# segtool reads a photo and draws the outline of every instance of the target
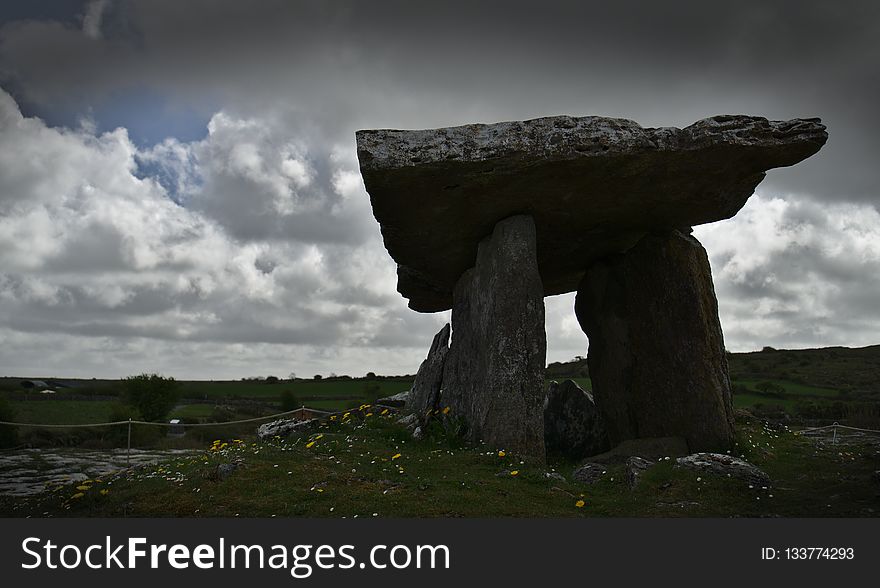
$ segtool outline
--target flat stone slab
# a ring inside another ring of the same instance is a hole
[[[828,138],[818,118],[772,121],[759,117],[726,115],[704,119],[684,128],[644,128],[632,121],[612,118],[555,116],[527,121],[469,125],[433,130],[363,130],[356,133],[360,169],[389,253],[398,264],[398,289],[415,311],[434,312],[452,308],[452,288],[465,270],[474,266],[478,243],[503,219],[518,214],[532,215],[536,224],[538,265],[546,296],[575,291],[586,267],[608,254],[626,251],[650,230],[682,228],[729,218],[743,206],[768,169],[792,165],[816,153]]]

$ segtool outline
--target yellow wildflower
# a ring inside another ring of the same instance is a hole
[[[442,409],[442,414],[448,414],[450,411],[450,407],[447,406]]]
[[[506,452],[502,450],[497,452],[499,457],[504,457],[506,456]]]
[[[401,453],[396,453],[398,454],[393,455],[391,459],[393,460],[397,459],[401,457]]]
[[[310,448],[315,445],[316,442],[314,441],[310,441],[312,442],[307,443],[305,447],[308,448]]]
[[[576,507],[579,508],[583,508],[585,505],[585,501],[583,500],[578,500],[575,504]]]
[[[519,474],[519,470],[512,470],[511,472],[510,470],[510,475],[513,476],[517,476]]]

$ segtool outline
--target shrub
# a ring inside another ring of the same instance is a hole
[[[286,412],[291,411],[300,408],[302,405],[299,400],[292,391],[288,390],[284,390],[281,394],[281,411]]]
[[[376,402],[382,395],[382,390],[380,385],[375,382],[366,382],[363,387],[362,393],[365,403],[371,404]]]
[[[123,382],[125,389],[125,398],[126,402],[137,409],[146,421],[161,421],[165,419],[178,401],[179,395],[177,382],[172,378],[166,378],[156,374],[142,374],[126,378]]]

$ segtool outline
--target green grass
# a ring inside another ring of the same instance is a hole
[[[845,447],[825,448],[806,438],[754,421],[738,422],[737,452],[766,471],[774,481],[769,488],[751,488],[741,480],[682,470],[666,460],[648,471],[636,491],[628,490],[622,466],[610,466],[605,477],[591,487],[571,480],[572,462],[553,462],[545,466],[529,465],[510,453],[500,457],[496,448],[467,446],[446,438],[435,428],[424,440],[415,441],[388,416],[374,416],[327,423],[303,437],[263,444],[230,442],[227,447],[89,484],[82,497],[72,498],[80,491],[70,484],[31,498],[0,498],[0,516],[67,516],[290,517],[300,516],[321,517],[463,517],[712,516],[876,516],[876,489],[870,478],[876,466],[873,453]],[[217,464],[240,460],[243,466],[222,482],[215,475]],[[565,481],[545,477],[545,472],[554,467],[566,477]]]
[[[781,406],[785,411],[793,411],[796,400],[785,398],[779,398],[763,396],[752,394],[733,394],[733,404],[735,408],[752,408],[758,405],[769,406]]]
[[[13,401],[9,403],[14,410],[16,422],[44,424],[82,424],[107,422],[111,416],[112,406],[119,404],[114,401],[81,401],[57,399],[53,398],[48,400]]]
[[[783,380],[753,380],[745,379],[736,381],[735,383],[746,387],[753,391],[758,390],[757,386],[764,382],[770,382],[782,388],[786,394],[790,394],[800,396],[811,396],[829,398],[835,398],[839,395],[839,391],[835,389],[816,387]]]
[[[203,419],[209,420],[214,410],[214,406],[210,404],[188,404],[176,407],[172,410],[169,416],[169,420],[175,418],[192,420]]]
[[[588,391],[592,391],[592,384],[590,378],[582,377],[576,378],[570,378],[573,380],[583,389]]]
[[[289,391],[299,398],[319,396],[320,397],[360,397],[364,395],[366,384],[379,386],[381,396],[395,394],[409,389],[411,382],[406,381],[364,380],[323,380],[319,381],[297,380],[271,384],[264,382],[238,381],[180,381],[180,390],[182,398],[209,398],[236,397],[269,400],[279,400],[283,391]]]

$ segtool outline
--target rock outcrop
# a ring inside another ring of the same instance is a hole
[[[578,467],[573,471],[572,476],[573,479],[579,482],[590,485],[596,482],[607,474],[607,467],[603,464],[588,462]]]
[[[450,327],[448,322],[434,337],[427,356],[420,366],[415,379],[405,406],[406,410],[418,416],[420,423],[425,423],[432,412],[436,410],[438,405],[444,366],[449,349]]]
[[[744,460],[730,455],[714,453],[698,453],[676,459],[676,467],[681,467],[704,473],[710,473],[737,478],[756,486],[769,486],[770,478],[763,470]]]
[[[411,395],[411,390],[407,390],[397,394],[377,399],[375,404],[396,408],[404,408],[406,404],[409,400]]]
[[[684,437],[691,451],[716,451],[731,448],[733,441],[733,413],[727,362],[708,258],[701,244],[690,235],[678,230],[649,234],[628,252],[607,258],[589,267],[578,290],[575,308],[578,319],[589,339],[588,361],[594,396],[604,418],[611,443],[642,437]]]
[[[649,231],[696,225],[732,217],[745,203],[768,169],[792,165],[818,152],[828,136],[818,119],[772,121],[759,117],[726,115],[701,120],[685,128],[644,128],[633,121],[613,118],[556,116],[526,121],[468,125],[434,130],[363,130],[356,133],[360,169],[388,250],[398,265],[398,289],[415,311],[432,312],[452,308],[454,285],[475,260],[477,246],[499,220],[517,214],[530,214],[536,223],[538,264],[546,296],[575,291],[586,267],[605,256],[627,250]]]
[[[282,438],[287,437],[293,433],[308,430],[319,421],[315,419],[306,420],[286,419],[280,419],[260,425],[257,430],[257,435],[259,440],[263,441],[278,437]]]
[[[581,388],[572,380],[566,380],[561,383],[551,382],[544,402],[544,435],[547,452],[562,455],[575,459],[598,454],[609,449],[609,442],[601,417],[591,394]]]
[[[475,266],[464,273],[455,288],[455,302],[452,315],[452,342],[443,373],[440,407],[449,409],[447,418],[463,420],[468,439],[511,450],[543,462],[545,454],[542,410],[546,353],[543,293],[535,256],[535,228],[531,217],[520,215],[499,221],[489,237],[480,242]]]
[[[625,463],[625,472],[627,484],[630,489],[633,490],[640,484],[642,474],[652,467],[655,463],[641,457],[634,456],[628,458]]]

